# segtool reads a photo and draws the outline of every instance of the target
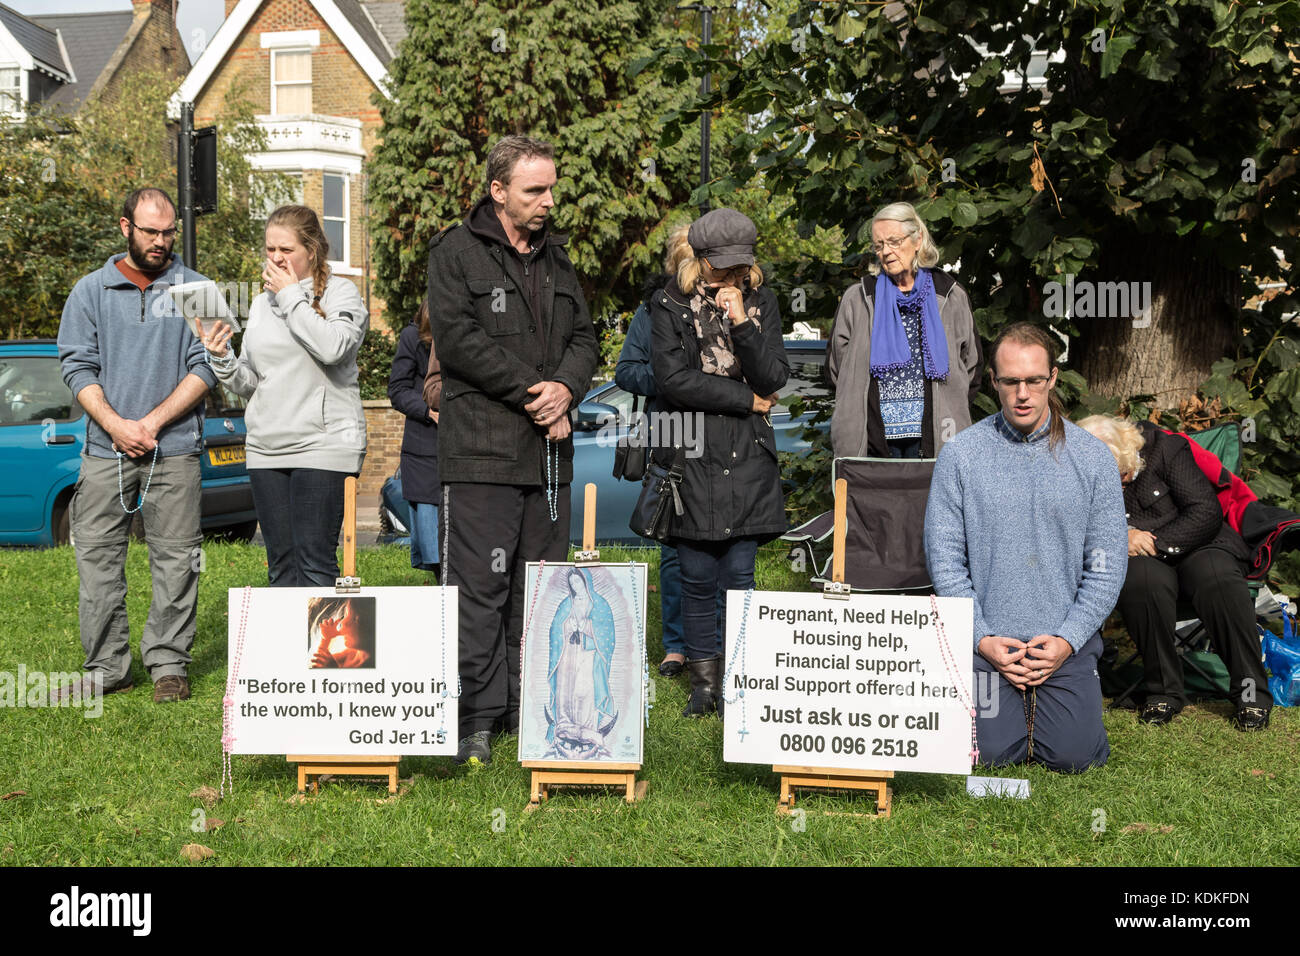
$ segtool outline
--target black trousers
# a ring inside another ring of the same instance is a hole
[[[349,473],[305,468],[279,469],[252,468],[248,470],[256,510],[267,551],[269,584],[273,587],[333,587],[339,575],[337,551],[344,510],[345,483]]]
[[[1230,677],[1229,695],[1234,703],[1270,708],[1272,703],[1263,666],[1253,604],[1239,559],[1218,548],[1204,548],[1171,565],[1155,557],[1130,557],[1126,579],[1118,603],[1125,625],[1143,659],[1145,689],[1148,699],[1164,699],[1180,707],[1186,704],[1181,660],[1175,650],[1176,605],[1180,598],[1189,601],[1208,630],[1215,652],[1224,662]]]
[[[481,730],[503,729],[512,732],[518,727],[520,698],[521,640],[523,627],[526,562],[535,561],[563,562],[568,556],[570,521],[570,485],[558,486],[557,519],[551,521],[544,487],[444,482],[444,518],[446,530],[442,566],[445,583],[459,588],[459,662],[461,693],[458,704],[460,738]]]

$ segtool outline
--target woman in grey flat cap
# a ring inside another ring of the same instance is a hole
[[[663,409],[683,424],[689,415],[695,428],[679,430],[673,448],[657,447],[652,454],[660,462],[679,454],[684,469],[681,492],[685,513],[671,518],[670,536],[678,551],[682,585],[683,633],[692,691],[684,716],[702,716],[723,710],[722,658],[717,617],[719,593],[753,587],[757,545],[781,535],[787,528],[774,433],[767,414],[789,374],[778,304],[753,259],[757,231],[751,220],[735,210],[723,208],[709,212],[693,223],[685,237],[691,249],[666,287],[650,299],[653,373]]]
[[[831,428],[832,443],[836,457],[935,458],[945,442],[971,423],[970,404],[979,388],[981,369],[980,347],[967,294],[960,284],[942,270],[934,270],[940,255],[924,223],[910,203],[898,202],[882,207],[871,220],[872,247],[879,264],[879,274],[864,277],[845,293],[838,310],[828,350],[827,369],[837,389]]]

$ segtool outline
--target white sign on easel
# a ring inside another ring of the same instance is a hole
[[[457,745],[457,589],[452,587],[379,587],[343,595],[330,588],[246,588],[229,590],[231,704],[227,709],[230,753],[365,755],[381,752],[408,755],[453,754]]]
[[[728,591],[724,696],[725,702],[724,759],[730,762],[870,770],[970,774],[972,735],[972,603],[970,599],[854,594],[846,600],[830,600],[816,593],[766,592]]]

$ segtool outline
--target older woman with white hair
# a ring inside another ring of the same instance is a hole
[[[872,247],[880,267],[874,276],[865,277],[846,292],[838,310],[828,352],[828,370],[837,392],[830,433],[836,457],[931,458],[959,431],[971,424],[970,404],[978,390],[982,358],[967,293],[948,273],[934,269],[940,254],[926,226],[910,204],[901,202],[882,207],[871,220]]]
[[[1129,531],[1127,575],[1117,606],[1143,660],[1145,700],[1138,720],[1150,724],[1167,724],[1185,705],[1182,664],[1175,648],[1176,605],[1180,597],[1189,601],[1208,630],[1216,653],[1223,659],[1230,676],[1229,694],[1236,707],[1231,723],[1242,731],[1267,727],[1272,703],[1261,661],[1253,605],[1244,576],[1248,551],[1240,535],[1226,524],[1212,481],[1199,469],[1187,438],[1167,433],[1148,422],[1134,423],[1096,414],[1077,423],[1109,446],[1120,472]]]

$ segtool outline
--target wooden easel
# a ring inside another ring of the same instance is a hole
[[[387,776],[388,793],[397,793],[399,755],[391,756],[362,755],[286,755],[286,762],[298,764],[298,792],[304,792],[309,784],[313,792],[318,792],[321,774],[341,776]],[[343,574],[336,582],[336,593],[343,594],[360,592],[360,579],[356,575],[356,505],[357,479],[350,475],[345,482],[343,530]]]
[[[585,786],[620,787],[624,789],[626,802],[630,804],[645,797],[647,782],[637,780],[637,773],[642,765],[638,763],[603,764],[599,770],[593,769],[582,771],[557,769],[574,766],[570,764],[550,761],[521,761],[523,767],[531,769],[529,809],[534,809],[549,798],[549,788],[557,786]]]
[[[892,788],[887,784],[894,776],[893,771],[828,768],[788,765],[775,765],[772,770],[780,776],[780,793],[778,797],[777,813],[790,814],[795,809],[795,788],[831,790],[862,790],[875,792],[876,812],[867,816],[890,818],[892,809]],[[847,481],[841,478],[835,481],[835,498],[832,567],[832,579],[824,587],[826,599],[847,600],[852,590],[844,581],[844,564],[846,541]]]
[[[621,763],[587,764],[566,761],[524,760],[520,765],[531,770],[530,795],[528,810],[537,809],[549,796],[549,788],[559,786],[583,786],[620,787],[624,789],[626,803],[630,804],[644,797],[647,789],[647,782],[637,780],[637,773],[641,768],[641,763]],[[588,482],[584,490],[583,548],[575,554],[575,563],[581,565],[599,564],[599,551],[595,548],[596,485]]]

